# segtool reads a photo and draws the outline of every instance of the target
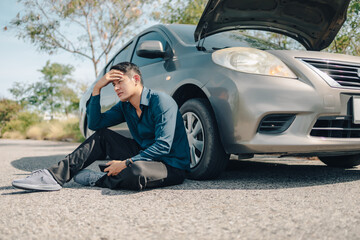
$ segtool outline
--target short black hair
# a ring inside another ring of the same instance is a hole
[[[141,83],[143,86],[143,81],[141,72],[140,72],[139,68],[136,64],[129,62],[121,62],[117,64],[112,66],[110,69],[111,70],[113,69],[118,70],[128,75],[128,73],[132,72],[139,75],[140,77]]]

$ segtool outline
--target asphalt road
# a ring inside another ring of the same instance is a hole
[[[32,170],[47,167],[61,159],[75,148],[78,144],[44,141],[22,140],[0,140],[0,239],[163,239],[348,239],[360,239],[360,168],[345,170],[328,168],[318,161],[295,158],[277,158],[269,156],[258,156],[250,161],[231,161],[229,168],[219,179],[210,181],[196,181],[186,180],[183,185],[139,192],[125,191],[115,191],[107,189],[84,187],[71,181],[62,190],[55,192],[34,192],[15,189],[10,185],[13,179],[25,177]],[[89,167],[96,170],[96,164]]]

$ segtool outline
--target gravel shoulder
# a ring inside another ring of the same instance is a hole
[[[11,180],[25,176],[35,169],[45,168],[57,162],[77,147],[79,144],[46,141],[24,140],[10,140],[0,139],[0,239],[222,239],[358,239],[360,234],[360,171],[359,167],[345,170],[326,167],[319,161],[296,158],[277,158],[273,156],[256,156],[253,160],[231,161],[228,168],[219,179],[210,181],[198,181],[186,180],[182,185],[138,192],[85,187],[70,181],[62,190],[54,192],[33,192],[16,189],[11,186]],[[97,171],[97,162],[88,167]]]

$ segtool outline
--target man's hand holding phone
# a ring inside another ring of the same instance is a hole
[[[108,177],[109,176],[115,176],[121,172],[121,171],[127,167],[126,165],[126,161],[113,160],[105,164],[99,164],[100,171],[107,172]]]

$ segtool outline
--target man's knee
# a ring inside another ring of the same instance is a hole
[[[135,176],[139,176],[146,177],[152,179],[161,179],[166,178],[168,174],[167,170],[166,165],[160,162],[150,161],[136,161],[130,166],[133,175]]]
[[[104,139],[106,138],[114,132],[106,128],[101,128],[103,129],[99,129],[94,132],[95,133],[88,138],[92,139]]]
[[[94,134],[95,135],[101,136],[107,134],[110,130],[106,128],[103,128],[96,130]]]
[[[139,191],[143,190],[148,187],[154,187],[152,183],[155,182],[163,182],[163,180],[166,176],[166,173],[159,174],[150,167],[149,169],[149,163],[145,161],[135,161],[131,166],[124,169],[122,173],[119,173],[122,175],[123,181],[120,186],[119,184],[117,187],[118,188],[133,190]]]
[[[130,190],[134,190],[139,191],[145,189],[145,188],[147,184],[146,176],[144,176],[142,170],[141,172],[141,168],[138,167],[137,164],[133,164],[132,166],[127,168],[123,170],[123,183],[120,185],[123,185],[118,187],[123,188]]]
[[[132,176],[138,177],[140,176],[144,176],[144,166],[143,166],[142,162],[137,161],[133,163],[132,163],[130,167],[128,167],[130,172]]]
[[[177,176],[170,174],[166,165],[160,162],[137,161],[132,164],[131,169],[131,173],[134,178],[138,179],[141,189],[148,188],[154,188],[161,187],[178,184],[182,183],[184,179],[177,179]]]

